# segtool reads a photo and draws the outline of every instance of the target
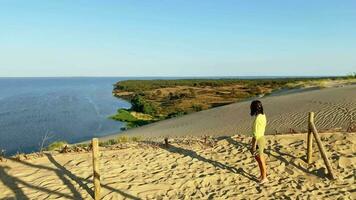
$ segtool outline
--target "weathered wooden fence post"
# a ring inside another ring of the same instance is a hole
[[[99,151],[99,143],[98,138],[93,138],[92,141],[92,150],[93,166],[94,192],[94,198],[95,200],[99,200],[100,198],[100,194],[101,188],[100,181],[99,164],[99,156],[100,158]]]
[[[311,124],[314,123],[314,112],[309,112],[308,122],[308,126],[307,143],[307,163],[310,164],[311,164],[312,152],[312,142],[313,138],[311,137],[313,137],[311,128]]]
[[[327,157],[326,152],[323,145],[322,144],[319,134],[316,128],[314,123],[312,123],[311,126],[313,134],[318,146],[320,152],[325,164],[329,174],[332,180],[336,178],[334,174],[330,163]]]
[[[313,112],[309,112],[308,126],[307,145],[307,163],[309,164],[311,163],[312,151],[312,143],[313,139],[312,138],[312,134],[313,134],[317,144],[318,148],[323,159],[329,174],[331,179],[335,179],[335,175],[334,174],[330,163],[327,157],[326,152],[323,145],[322,144],[320,137],[315,125],[314,120],[314,114]]]
[[[169,144],[168,137],[165,137],[164,140],[165,148],[169,148]]]

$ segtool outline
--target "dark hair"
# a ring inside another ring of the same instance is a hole
[[[253,116],[257,116],[259,114],[264,114],[262,103],[258,100],[255,100],[251,102],[250,109],[250,115]]]

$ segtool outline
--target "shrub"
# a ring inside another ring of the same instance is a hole
[[[173,112],[169,114],[168,114],[167,118],[179,117],[184,115],[188,113],[187,112],[181,111],[175,111],[177,112]]]
[[[112,119],[125,122],[130,122],[138,120],[133,116],[132,116],[130,112],[124,109],[119,109],[117,113],[118,114],[114,114],[116,115],[109,117]]]
[[[152,115],[156,113],[156,109],[153,105],[148,102],[147,102],[143,99],[141,95],[136,95],[131,99],[131,103],[132,105],[131,110],[138,112],[145,113],[143,114],[148,114]]]
[[[159,97],[162,93],[162,91],[161,90],[157,90],[156,93]]]
[[[249,92],[250,94],[254,95],[258,95],[263,93],[262,89],[258,86],[254,87],[252,87]]]
[[[129,139],[126,135],[121,135],[123,136],[119,136],[117,140],[119,144],[120,143],[126,143],[130,140]]]
[[[196,96],[196,92],[193,88],[189,88],[189,93],[190,93],[189,97],[191,98],[195,98]]]
[[[103,142],[99,142],[99,146],[103,146],[104,147],[113,145],[118,144],[118,141],[114,139],[111,139]]]
[[[81,148],[86,148],[90,146],[90,144],[88,143],[84,143],[82,144],[78,144],[74,146]]]
[[[354,72],[349,74],[345,77],[348,79],[352,79],[356,78],[356,72]]]
[[[62,148],[66,145],[69,144],[65,141],[56,141],[54,142],[49,145],[48,145],[46,149],[49,151],[57,150]]]
[[[132,140],[130,141],[137,142],[141,140],[141,137],[138,136],[134,136],[130,138]]]
[[[114,139],[110,139],[109,141],[108,139],[108,144],[111,145],[117,144],[118,142],[118,141]]]
[[[4,160],[5,158],[5,151],[6,150],[2,149],[0,151],[0,162]]]
[[[25,154],[23,153],[17,152],[14,156],[15,159],[19,161],[25,159]]]
[[[197,111],[202,111],[203,110],[203,106],[198,104],[193,104],[192,107],[194,111],[199,112]]]

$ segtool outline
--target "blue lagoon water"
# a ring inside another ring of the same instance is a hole
[[[126,108],[131,107],[129,103],[112,96],[113,84],[123,78],[0,78],[0,149],[5,149],[7,155],[13,154],[17,152],[27,152],[38,151],[42,138],[47,134],[50,138],[47,143],[59,140],[64,140],[71,143],[89,139],[95,136],[101,136],[120,132],[120,128],[125,124],[107,118],[114,113],[119,108]]]

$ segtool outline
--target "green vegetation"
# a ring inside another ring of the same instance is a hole
[[[59,149],[62,149],[65,145],[69,144],[65,141],[56,141],[47,146],[46,150],[51,151]]]
[[[121,135],[116,139],[112,139],[105,141],[101,141],[99,142],[99,146],[105,147],[110,146],[117,144],[119,144],[131,142],[138,142],[142,140],[142,138],[137,136],[135,136],[129,137],[125,135]],[[68,143],[65,141],[56,141],[52,143],[46,148],[47,151],[62,150]],[[80,144],[72,145],[68,147],[70,150],[74,150],[77,148],[83,148],[85,149],[90,147],[92,145],[89,143],[82,143],[84,144]],[[22,156],[23,155],[18,153],[18,157]],[[0,152],[0,158],[2,157],[1,150]]]
[[[141,126],[152,122],[154,120],[139,119],[134,116],[130,113],[130,110],[123,109],[119,109],[117,113],[109,118],[119,121],[126,122],[127,124],[126,123],[127,128],[131,128]]]
[[[136,142],[138,142],[142,140],[142,138],[137,136],[133,136],[132,138],[131,136],[131,141]]]
[[[307,79],[303,78],[297,79],[259,79],[255,80],[235,79],[190,79],[168,80],[130,80],[118,82],[115,86],[117,90],[124,91],[139,93],[142,92],[162,88],[181,86],[202,87],[210,86],[211,87],[217,87],[231,85],[246,85],[249,87],[254,87],[258,85],[275,85],[282,86],[289,82]]]
[[[198,112],[203,110],[203,106],[198,104],[193,104],[192,107],[194,111]]]
[[[79,144],[75,145],[76,147],[81,148],[86,148],[90,147],[90,144],[88,143],[82,143],[84,144]]]
[[[125,135],[121,135],[123,136],[119,136],[117,140],[119,144],[120,143],[127,143],[129,141],[129,137]]]
[[[128,110],[124,109],[119,109],[116,114],[110,117],[111,118],[115,120],[117,120],[125,122],[132,122],[138,120],[133,116],[132,116]]]
[[[253,87],[270,85],[274,88],[283,88],[289,83],[294,83],[302,81],[309,81],[330,79],[331,80],[341,80],[347,78],[356,78],[356,72],[346,76],[334,77],[329,77],[307,78],[304,77],[300,78],[286,78],[264,79],[188,79],[166,80],[131,80],[121,81],[115,84],[115,90],[133,92],[136,94],[141,94],[146,91],[164,88],[181,86],[200,87],[206,87],[208,86],[213,87],[217,87],[233,85],[244,85],[247,87]]]
[[[299,78],[254,79],[193,79],[159,80],[127,80],[116,83],[113,93],[116,97],[122,98],[130,101],[132,105],[131,109],[127,110],[119,110],[117,114],[111,117],[112,119],[127,122],[127,128],[136,127],[160,120],[184,115],[189,113],[196,112],[241,101],[252,97],[263,96],[282,89],[310,88],[308,87],[321,88],[329,87],[339,84],[347,84],[356,82],[356,72],[347,76],[341,77]],[[149,118],[140,116],[140,114],[149,115]]]
[[[100,141],[99,143],[99,147],[100,146],[104,147],[113,145],[118,144],[118,141],[114,139],[111,139],[107,141],[102,142],[104,141]]]
[[[140,94],[136,94],[131,100],[131,104],[132,104],[131,110],[138,112],[140,112],[146,114],[153,115],[155,114],[157,109],[150,103],[144,100],[144,99]]]
[[[346,78],[351,79],[356,79],[356,72],[355,72],[348,74],[346,77]]]
[[[123,136],[120,136],[116,139],[111,139],[106,141],[100,142],[99,141],[99,146],[104,146],[102,147],[111,146],[117,144],[121,144],[131,142],[137,142],[141,141],[141,137],[133,136],[135,137],[129,137],[125,135],[121,135]]]

